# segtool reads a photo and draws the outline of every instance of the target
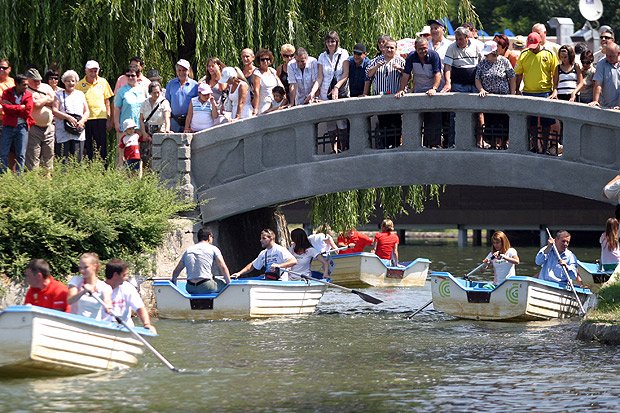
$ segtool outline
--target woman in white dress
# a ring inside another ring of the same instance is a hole
[[[253,93],[252,103],[254,115],[261,114],[270,109],[273,101],[272,89],[277,86],[282,86],[282,83],[278,77],[275,69],[271,65],[274,59],[273,53],[269,50],[265,49],[260,49],[257,53],[257,58],[259,61],[259,66],[253,73],[252,85]]]
[[[79,80],[78,74],[72,70],[68,70],[61,77],[66,89],[58,89],[53,104],[52,112],[55,118],[55,127],[56,141],[60,146],[60,151],[65,161],[71,156],[75,156],[78,162],[82,160],[84,150],[85,134],[85,124],[89,116],[89,110],[84,93],[74,88]],[[74,133],[69,133],[65,127],[65,122],[69,122],[74,128]]]
[[[306,233],[302,228],[296,228],[291,233],[292,244],[288,249],[297,260],[297,264],[292,267],[290,271],[308,276],[312,276],[311,267],[311,263],[315,259],[321,263],[322,267],[322,278],[328,278],[329,265],[327,260],[322,256],[320,252],[315,249],[310,242]],[[301,278],[293,274],[289,278],[290,280]]]
[[[81,275],[75,276],[68,282],[68,292],[67,301],[71,306],[71,313],[100,320],[104,320],[105,316],[112,308],[111,295],[112,297],[112,287],[98,278],[98,272],[100,268],[99,256],[95,253],[86,253],[81,256],[79,264],[79,270]],[[106,304],[106,308],[102,308],[99,302],[88,293],[90,292],[99,297]]]
[[[512,248],[506,235],[501,231],[496,231],[492,236],[492,250],[483,261],[488,264],[487,269],[492,265],[494,272],[494,284],[497,285],[504,281],[507,278],[516,275],[515,270],[515,265],[519,264],[520,262],[517,252],[514,248]]]
[[[222,75],[219,81],[221,83],[227,83],[229,88],[229,94],[228,99],[230,100],[232,109],[231,117],[230,121],[248,118],[252,116],[252,106],[250,90],[249,86],[245,77],[240,69],[236,67],[227,67],[222,70]]]

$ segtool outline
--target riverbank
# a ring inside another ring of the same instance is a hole
[[[588,313],[578,332],[577,338],[586,341],[597,341],[606,344],[611,344],[620,345],[620,274],[615,271],[610,280],[605,287],[599,291],[597,305],[596,309]]]

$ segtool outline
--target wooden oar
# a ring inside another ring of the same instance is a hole
[[[416,310],[410,315],[406,319],[410,319],[420,312],[425,308],[432,304],[433,300],[432,299],[426,303],[421,307]],[[466,278],[468,277],[478,270],[487,264],[483,262],[463,277]]]
[[[119,324],[123,325],[130,333],[140,341],[167,367],[171,370],[175,372],[180,372],[182,371],[175,367],[162,355],[145,339],[132,327],[127,324],[121,317],[115,314],[111,313],[111,314]],[[106,305],[102,299],[88,290],[88,294],[100,303],[105,309]]]
[[[579,305],[580,311],[580,315],[582,316],[586,314],[586,312],[576,291],[573,283],[565,264],[561,266],[566,276],[571,289],[572,290]],[[546,230],[550,239],[554,239],[552,244],[554,253],[555,253],[558,260],[561,260],[559,252],[555,244],[555,240],[552,236],[548,228]]]
[[[286,271],[291,274],[296,275],[302,278],[310,281],[314,281],[325,284],[332,287],[338,288],[344,291],[358,295],[361,298],[365,301],[374,304],[379,304],[383,302],[382,300],[376,298],[369,295],[356,290],[351,289],[329,282],[325,281],[321,279],[317,279],[303,274],[291,271],[286,269],[282,269],[282,271]]]

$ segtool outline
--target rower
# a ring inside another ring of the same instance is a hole
[[[262,271],[265,275],[265,279],[288,281],[288,273],[281,274],[280,269],[285,268],[289,268],[297,264],[297,259],[285,248],[275,242],[276,237],[274,231],[270,229],[266,229],[261,232],[260,244],[263,249],[255,260],[249,263],[242,269],[231,275],[234,279],[246,273],[250,272],[253,268]]]

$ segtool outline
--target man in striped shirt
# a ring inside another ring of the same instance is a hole
[[[367,79],[371,79],[372,89],[372,95],[396,94],[400,88],[400,81],[405,65],[405,60],[396,53],[397,47],[396,41],[390,38],[385,44],[383,54],[373,59],[368,66],[366,70]],[[376,148],[380,149],[396,147],[400,145],[400,140],[402,121],[401,114],[396,114],[378,115],[378,124],[376,138]],[[368,90],[365,90],[365,94],[368,95]],[[364,88],[368,89],[368,85]]]

